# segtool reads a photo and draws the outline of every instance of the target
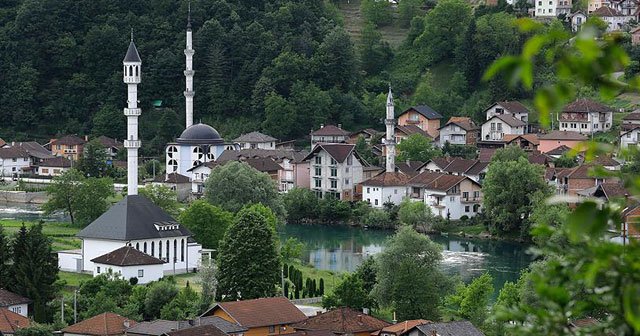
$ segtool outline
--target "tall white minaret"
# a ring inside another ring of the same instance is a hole
[[[186,88],[184,92],[185,100],[186,124],[187,128],[193,124],[193,98],[195,93],[193,89],[193,78],[194,74],[193,65],[193,56],[195,52],[193,49],[192,39],[191,16],[190,4],[189,2],[188,17],[187,27],[186,34],[186,47],[184,51],[186,58],[186,68],[184,72],[185,77],[186,81]]]
[[[131,36],[131,40],[125,57],[123,61],[123,67],[124,73],[123,80],[127,85],[128,89],[127,102],[127,108],[124,108],[124,113],[127,118],[127,138],[124,142],[124,146],[127,150],[127,155],[128,195],[138,195],[138,150],[141,146],[141,142],[138,137],[138,118],[141,114],[141,109],[137,107],[138,102],[137,97],[137,86],[141,81],[141,60],[138,52],[133,40],[133,30]]]
[[[395,160],[396,152],[395,148],[396,144],[395,135],[395,127],[394,104],[391,86],[389,86],[389,90],[387,98],[386,111],[386,117],[385,121],[386,129],[386,137],[384,141],[385,146],[386,150],[386,172],[395,172]]]

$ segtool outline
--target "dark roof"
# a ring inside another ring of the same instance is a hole
[[[619,11],[614,8],[607,6],[602,6],[597,9],[590,14],[594,16],[606,17],[623,16],[623,14]]]
[[[537,152],[530,152],[532,153],[528,153],[527,158],[530,163],[535,164],[546,166],[548,162],[552,161],[551,160],[547,155]]]
[[[0,335],[13,334],[18,330],[27,327],[29,327],[31,323],[30,319],[19,314],[13,312],[5,308],[0,308]]]
[[[491,106],[492,107],[496,105],[499,105],[503,107],[511,113],[517,114],[528,113],[530,112],[527,107],[518,101],[500,101],[502,102],[498,102]]]
[[[103,255],[102,255],[91,260],[92,262],[109,265],[118,266],[152,265],[159,264],[164,264],[164,261],[142,252],[130,246],[125,246]]]
[[[123,143],[116,140],[117,139],[112,138],[102,135],[97,138],[97,141],[105,147],[110,147],[119,148],[123,147]]]
[[[384,172],[374,177],[363,182],[362,183],[363,186],[405,186],[408,181],[410,177],[402,172]]]
[[[140,62],[141,64],[141,59],[139,55],[138,51],[133,41],[131,41],[124,59],[123,58],[123,62]]]
[[[293,328],[297,330],[329,330],[337,334],[353,334],[361,332],[372,332],[381,329],[391,324],[384,321],[350,308],[342,307],[344,308],[337,308],[315,316],[313,316],[306,320],[299,323],[294,324]]]
[[[640,120],[640,111],[633,111],[635,112],[630,113],[624,117],[623,118],[622,120],[624,121],[627,120]],[[638,27],[639,29],[640,27],[640,26]]]
[[[340,163],[344,162],[351,152],[353,152],[359,157],[355,151],[355,144],[342,144],[322,143],[318,143],[314,148],[303,160],[309,160],[317,153],[321,150],[327,151],[331,157]]]
[[[145,239],[186,236],[191,236],[191,232],[183,226],[178,224],[172,217],[159,207],[143,196],[137,195],[128,195],[110,208],[103,214],[76,235],[81,238],[87,238],[106,239],[124,241],[139,239]],[[155,225],[178,225],[178,229],[168,230],[158,230]]]
[[[478,160],[482,162],[489,162],[491,161],[493,156],[494,156],[497,149],[495,148],[480,148],[479,151]]]
[[[184,130],[181,134],[175,141],[179,144],[223,144],[224,141],[216,130],[212,127],[205,124],[199,123],[190,126]]]
[[[567,175],[568,178],[573,179],[595,179],[601,177],[593,170],[595,166],[591,164],[585,164],[577,167],[572,168],[568,174]]]
[[[244,160],[248,165],[261,172],[272,172],[277,171],[283,168],[278,164],[271,158],[248,158]]]
[[[358,135],[362,133],[366,134],[370,136],[374,136],[380,134],[384,134],[384,132],[378,131],[372,128],[367,128],[354,132],[351,133],[350,136]]]
[[[51,152],[38,143],[34,141],[27,142],[18,142],[14,145],[23,149],[31,156],[40,159],[46,159],[55,157]]]
[[[53,145],[72,145],[72,146],[85,144],[86,142],[85,140],[77,136],[73,135],[67,135],[60,138],[52,140],[51,143]]]
[[[168,332],[164,335],[173,336],[227,336],[227,334],[213,325],[202,325],[204,326],[200,326],[174,331]]]
[[[508,144],[515,141],[517,139],[523,139],[534,145],[539,145],[539,141],[538,136],[537,134],[533,134],[530,133],[526,134],[505,134],[503,138],[503,141]]]
[[[62,329],[62,332],[72,334],[102,336],[123,335],[126,328],[125,325],[128,322],[131,327],[137,323],[115,313],[107,312],[108,313],[103,313]]]
[[[255,131],[250,133],[244,134],[237,138],[232,141],[237,142],[246,142],[253,143],[272,142],[277,141],[277,139],[268,135]]]
[[[503,114],[501,115],[495,115],[489,119],[488,119],[486,123],[488,123],[491,119],[496,118],[497,118],[501,120],[507,124],[512,127],[519,127],[526,126],[526,123],[521,120],[516,118],[511,115],[507,115]]]
[[[285,297],[271,297],[269,298],[262,298],[250,300],[223,302],[217,304],[202,315],[205,316],[212,315],[216,309],[221,309],[225,312],[242,327],[250,328],[275,325],[282,325],[294,323],[306,320],[307,316]]]
[[[327,125],[325,126],[321,126],[321,128],[311,133],[312,136],[336,136],[334,135],[343,136],[348,136],[349,134],[350,133],[336,126],[332,125]]]
[[[476,163],[465,172],[465,174],[470,175],[477,175],[479,174],[488,166],[489,162],[485,162],[478,160],[476,160]]]
[[[413,328],[419,325],[430,323],[434,323],[432,321],[421,319],[417,319],[415,320],[408,320],[391,325],[384,328],[378,331],[371,333],[372,336],[376,336],[380,334],[393,334],[397,336],[400,336],[406,333]],[[427,335],[430,336],[432,335]]]
[[[31,302],[31,300],[9,291],[4,289],[0,288],[0,307],[6,307],[14,305],[29,303]]]
[[[425,118],[430,119],[439,119],[443,118],[442,115],[430,107],[426,105],[418,105],[409,108],[400,114],[401,115],[402,115],[412,110],[414,110],[424,116]]]
[[[462,128],[467,131],[470,131],[478,129],[478,125],[477,127],[474,122],[468,117],[451,117],[447,123],[439,128],[440,129],[446,127],[451,124],[454,124]]]
[[[272,158],[274,161],[279,162],[285,159],[295,162],[299,162],[303,160],[307,154],[305,151],[299,151],[291,149],[243,149],[239,150],[227,150],[223,151],[216,161],[219,162],[236,161],[248,158]]]
[[[454,175],[438,172],[430,172],[426,171],[416,176],[409,180],[408,184],[413,185],[420,186],[430,190],[447,191],[469,177],[464,176]]]
[[[139,323],[133,327],[127,329],[127,334],[138,335],[159,336],[171,331],[180,330],[197,326],[213,325],[227,334],[233,334],[242,333],[248,330],[248,329],[231,322],[229,322],[217,316],[209,316],[207,317],[201,317],[188,321],[179,321],[157,320]]]
[[[453,173],[463,173],[467,172],[470,168],[476,164],[477,160],[466,159],[457,157],[454,157],[453,159],[445,169],[446,172]]]
[[[174,184],[189,183],[191,182],[189,177],[174,172],[172,173],[159,175],[154,178],[154,182],[163,183],[172,183]]]
[[[64,157],[53,157],[55,158],[45,159],[40,163],[38,165],[42,167],[57,167],[64,168],[71,167],[72,165],[72,161]]]
[[[610,166],[619,166],[622,164],[611,157],[605,155],[601,155],[593,159],[590,163],[607,167]]]
[[[0,148],[0,158],[8,159],[9,158],[29,158],[29,156],[27,152],[23,149],[19,147],[10,147],[6,148]]]
[[[439,336],[484,336],[484,334],[472,324],[468,321],[456,321],[452,322],[433,323],[420,325],[416,327],[419,330],[424,334],[428,336],[434,335],[434,333]]]
[[[592,100],[586,99],[579,99],[567,105],[563,108],[563,112],[612,112],[613,110],[609,107],[598,102]],[[602,9],[606,10],[611,8],[603,6],[591,13],[593,14]]]
[[[425,163],[421,161],[410,161],[406,160],[408,161],[396,162],[396,167],[398,171],[402,172],[411,177],[412,177],[418,174],[418,169]]]
[[[597,196],[601,192],[604,197],[608,200],[611,200],[615,198],[621,198],[626,197],[630,195],[629,191],[625,188],[623,184],[619,182],[608,182],[606,183],[601,183],[596,191],[595,196]]]
[[[433,137],[416,125],[396,125],[395,130],[396,128],[396,132],[401,132],[409,136],[413,134],[419,134],[431,139]]]
[[[426,166],[430,162],[435,164],[444,172],[460,174],[468,173],[474,175],[475,175],[482,171],[489,163],[481,162],[480,160],[466,159],[458,157],[450,157],[437,157],[424,164],[420,168]],[[473,172],[469,172],[473,169]]]
[[[585,135],[572,131],[565,131],[555,130],[547,134],[539,135],[539,139],[544,140],[564,140],[583,141],[589,139]]]
[[[567,152],[571,150],[571,148],[565,145],[561,145],[547,152],[546,153],[546,154],[551,155],[563,155]]]

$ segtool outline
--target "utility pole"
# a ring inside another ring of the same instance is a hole
[[[74,290],[74,324],[77,323],[77,296],[78,290]]]
[[[61,298],[61,322],[63,323],[65,322],[64,313],[64,294]]]

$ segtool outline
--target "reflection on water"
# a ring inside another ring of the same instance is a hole
[[[302,259],[317,268],[338,272],[355,270],[364,258],[381,252],[385,241],[394,232],[378,230],[365,230],[357,228],[334,226],[306,225],[288,225],[279,233],[283,239],[294,237],[305,243],[306,247]],[[466,281],[487,272],[493,276],[496,290],[494,297],[506,281],[516,281],[521,270],[529,265],[531,258],[525,253],[527,246],[522,244],[507,242],[449,237],[435,235],[430,238],[444,247],[442,266],[445,272],[452,275],[456,275]]]
[[[44,220],[45,221],[67,221],[68,219],[63,213],[56,213],[48,215],[44,215],[44,212],[40,209],[40,205],[36,204],[12,203],[0,202],[0,219],[12,219],[30,221]]]

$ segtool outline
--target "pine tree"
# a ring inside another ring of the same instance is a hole
[[[283,266],[283,276],[284,278],[288,278],[289,275],[288,272],[289,269],[286,263]]]
[[[9,263],[10,255],[8,242],[7,238],[4,233],[4,230],[2,226],[0,226],[0,284],[9,284]]]
[[[320,278],[319,283],[319,293],[321,296],[324,295],[324,279],[322,278]]]

